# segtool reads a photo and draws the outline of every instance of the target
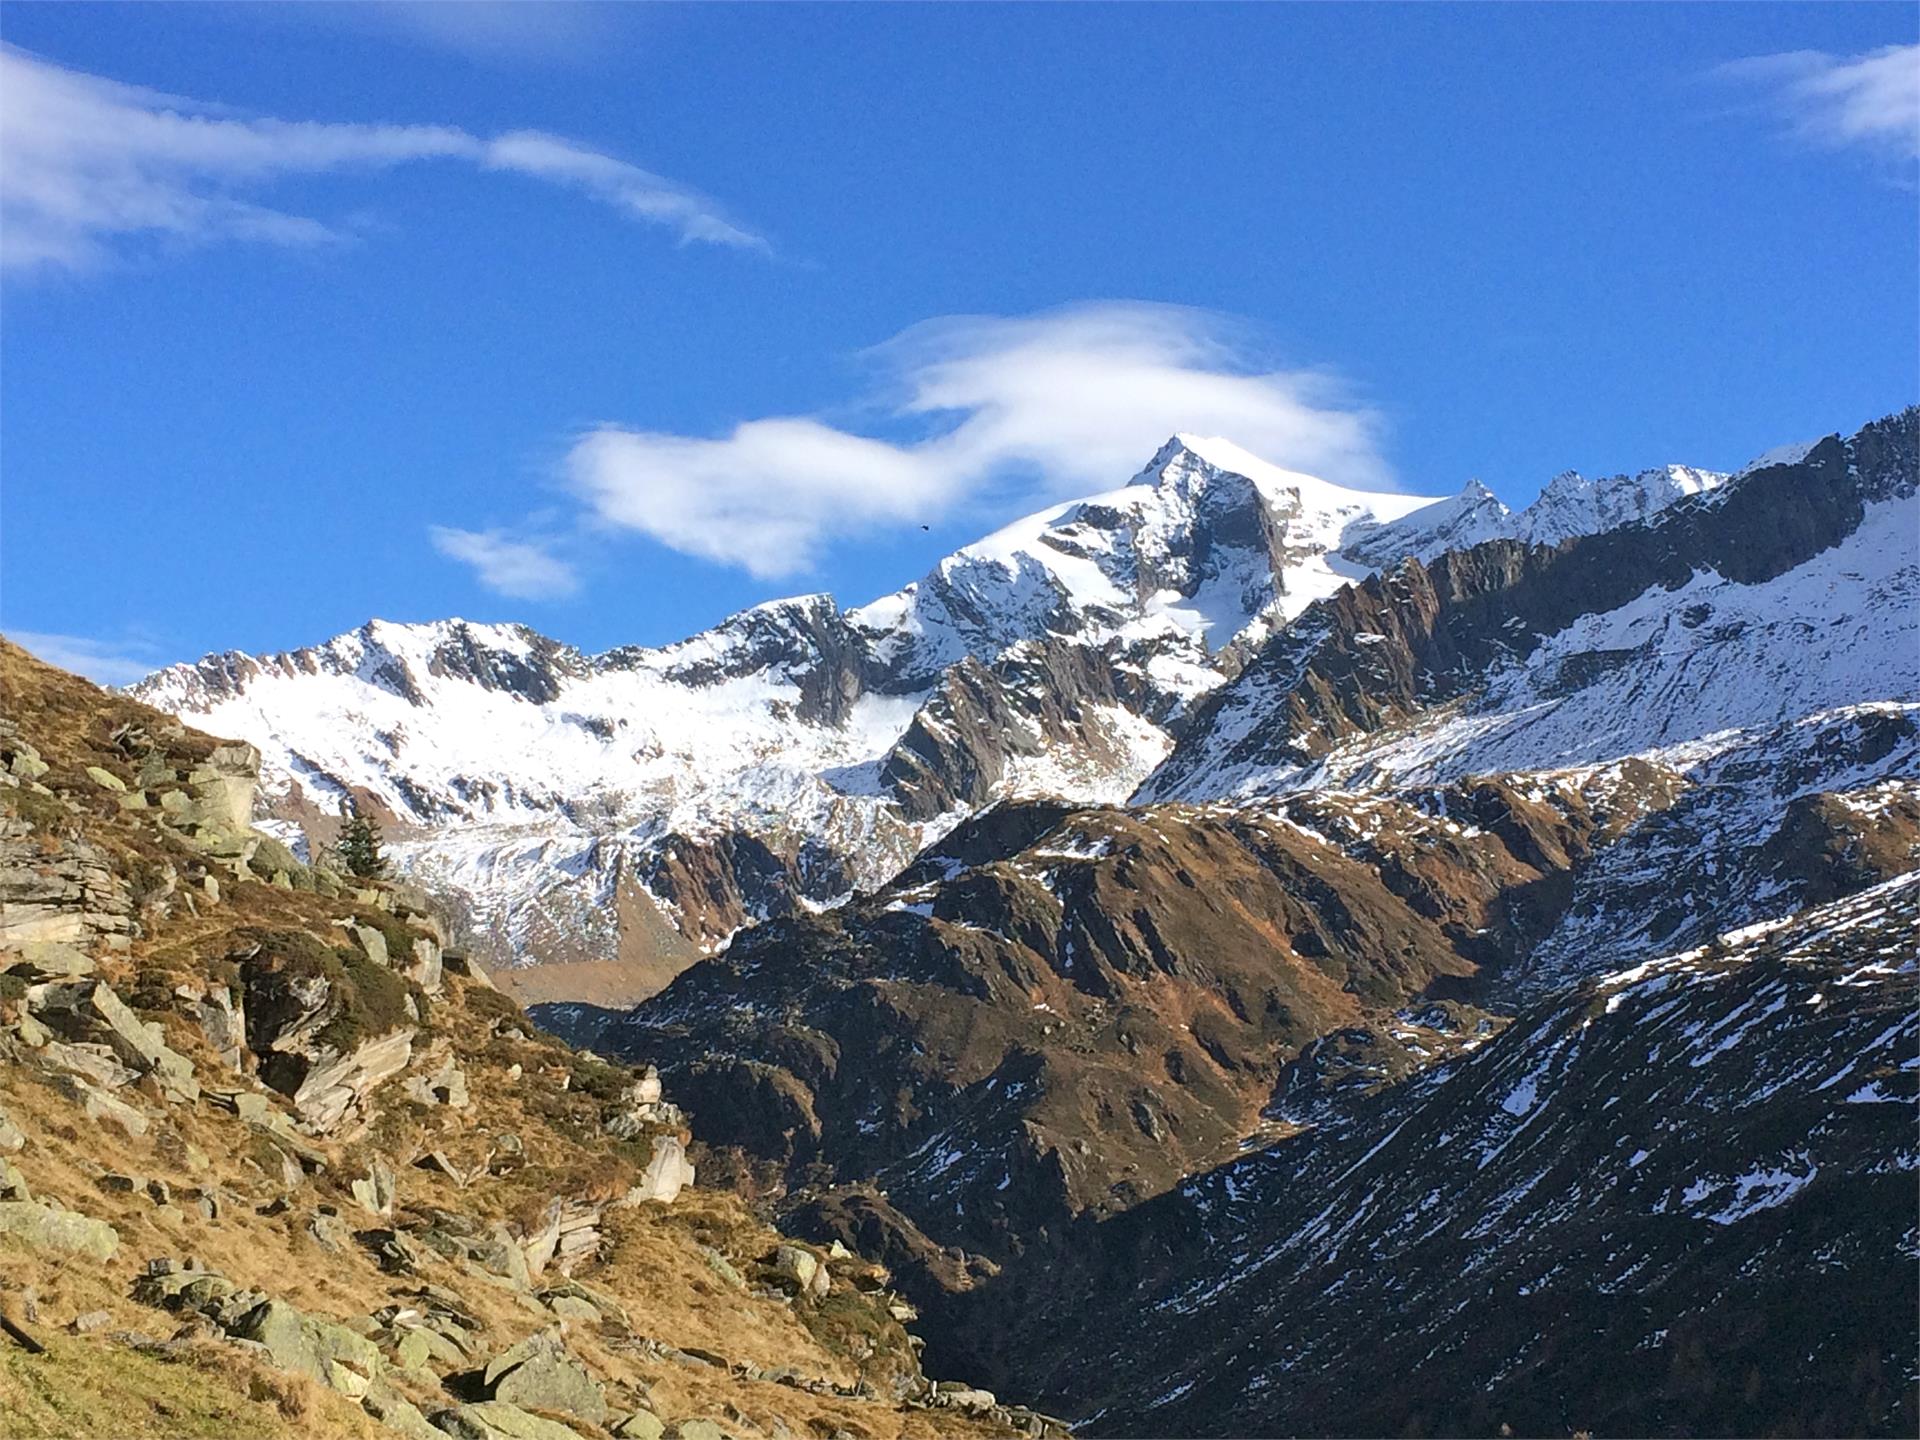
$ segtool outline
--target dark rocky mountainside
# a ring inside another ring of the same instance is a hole
[[[1080,1236],[1047,1267],[1012,1272],[1026,1302],[994,1304],[993,1323],[959,1330],[999,1353],[997,1370],[1074,1403],[1092,1433],[1127,1435],[1491,1433],[1904,1435],[1920,1424],[1915,1402],[1915,1103],[1920,1023],[1914,1004],[1920,877],[1910,874],[1795,918],[1584,985],[1530,1009],[1484,1046],[1356,1103],[1347,1117],[1215,1170]],[[1046,1317],[1074,1314],[1070,1334]]]
[[[775,1166],[788,1185],[873,1178],[939,1239],[1002,1258],[1077,1214],[1122,1208],[1232,1154],[1257,1127],[1282,1067],[1318,1037],[1355,1025],[1395,1026],[1394,1013],[1421,999],[1467,996],[1477,970],[1513,954],[1550,916],[1542,890],[1559,888],[1569,868],[1667,793],[1654,778],[1587,795],[1571,784],[1538,802],[1495,780],[1400,800],[1345,795],[1300,797],[1265,812],[1173,806],[1083,811],[1032,805],[997,806],[956,831],[883,891],[830,912],[758,926],[639,1010],[590,1033],[579,1010],[542,1009],[542,1019],[611,1053],[647,1057],[702,1116],[704,1139]]]
[[[883,1255],[926,1315],[931,1355],[1056,1404],[1097,1431],[1161,1434],[1640,1430],[1662,1433],[1900,1431],[1913,1417],[1912,1329],[1838,1319],[1802,1298],[1814,1280],[1869,1314],[1917,1291],[1911,1228],[1913,1027],[1899,1025],[1920,940],[1907,876],[1920,867],[1919,411],[1629,515],[1606,532],[1503,536],[1400,564],[1327,595],[1246,648],[1233,673],[1186,711],[1173,752],[1127,807],[1005,800],[971,816],[884,886],[835,908],[760,924],[632,1013],[556,1004],[542,1022],[626,1060],[653,1062],[701,1113],[711,1164],[776,1197],[790,1225]],[[979,724],[930,726],[924,748],[956,756],[1014,718],[983,679],[948,678],[982,696]],[[1857,1104],[1816,1086],[1856,1071],[1888,1082]],[[1709,1039],[1693,1050],[1652,1040],[1675,1027]],[[1802,914],[1773,941],[1741,933]]]

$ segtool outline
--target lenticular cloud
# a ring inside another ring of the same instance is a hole
[[[1392,477],[1377,448],[1378,417],[1346,402],[1336,382],[1318,372],[1265,369],[1253,362],[1245,329],[1223,316],[1176,306],[1103,302],[1023,317],[955,317],[919,325],[868,353],[881,372],[884,423],[910,438],[867,437],[803,415],[749,421],[715,439],[603,425],[577,439],[566,462],[571,486],[601,523],[647,536],[678,551],[772,578],[808,570],[836,538],[938,519],[971,500],[1040,502],[1118,485],[1176,430],[1223,434],[1273,462],[1361,488],[1386,488]]]

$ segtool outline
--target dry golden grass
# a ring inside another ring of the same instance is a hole
[[[33,1292],[40,1320],[28,1327],[47,1349],[39,1356],[0,1340],[0,1435],[9,1440],[168,1440],[205,1436],[212,1440],[320,1436],[365,1440],[386,1434],[353,1403],[302,1377],[273,1370],[228,1346],[194,1342],[164,1354],[138,1350],[119,1337],[128,1331],[164,1340],[174,1329],[172,1318],[127,1299],[123,1264],[102,1267],[88,1261],[52,1260],[0,1239],[0,1272],[17,1319],[27,1292]],[[84,1337],[64,1332],[73,1316],[104,1310],[112,1317],[106,1326]]]
[[[308,1229],[315,1212],[327,1206],[354,1232],[423,1219],[433,1210],[526,1227],[556,1198],[609,1200],[632,1184],[651,1147],[609,1139],[601,1123],[633,1076],[538,1033],[511,998],[451,974],[415,1039],[416,1070],[450,1055],[465,1069],[474,1103],[464,1110],[414,1104],[390,1081],[369,1124],[310,1144],[326,1161],[275,1214],[261,1213],[283,1194],[280,1167],[264,1135],[208,1101],[168,1105],[146,1082],[123,1093],[151,1122],[142,1137],[88,1122],[29,1059],[0,1064],[0,1107],[30,1138],[15,1162],[36,1195],[112,1223],[122,1243],[108,1264],[27,1251],[9,1241],[0,1250],[0,1296],[20,1315],[31,1298],[48,1352],[37,1357],[0,1340],[0,1438],[364,1436],[386,1433],[339,1393],[267,1367],[227,1345],[192,1341],[162,1355],[127,1344],[126,1331],[165,1340],[179,1319],[129,1298],[149,1257],[188,1258],[321,1317],[365,1317],[429,1281],[456,1292],[478,1321],[489,1354],[560,1322],[571,1349],[605,1381],[644,1397],[668,1420],[705,1415],[737,1434],[782,1422],[801,1438],[844,1432],[864,1439],[1003,1432],[957,1415],[744,1380],[724,1369],[663,1359],[642,1340],[848,1387],[863,1377],[857,1353],[877,1338],[900,1365],[906,1338],[877,1302],[842,1293],[816,1311],[732,1285],[706,1259],[707,1246],[749,1277],[782,1239],[732,1191],[692,1188],[676,1203],[606,1211],[602,1253],[575,1274],[625,1306],[633,1329],[565,1321],[480,1271],[429,1252],[418,1279],[385,1275],[364,1243],[328,1250]],[[53,767],[45,783],[79,812],[42,797],[48,839],[79,834],[123,868],[172,865],[186,877],[200,858],[148,812],[126,811],[83,774],[90,764],[133,778],[110,733],[129,720],[161,738],[181,768],[203,758],[218,742],[38,663],[0,639],[0,696],[5,714]],[[143,913],[143,932],[125,953],[97,956],[101,974],[195,1064],[203,1085],[247,1089],[252,1079],[228,1070],[171,995],[175,985],[233,976],[233,957],[259,929],[298,930],[333,944],[340,918],[397,922],[346,901],[223,876],[217,902],[199,891]],[[399,1177],[395,1222],[362,1212],[348,1187],[379,1156]],[[507,1134],[518,1138],[519,1160],[466,1186],[412,1161],[435,1150],[470,1168],[509,1148]],[[99,1187],[103,1171],[166,1182],[177,1204]],[[429,1412],[455,1397],[399,1375],[394,1383]],[[217,1218],[205,1219],[187,1196],[204,1185],[225,1196]],[[111,1320],[85,1336],[65,1333],[72,1318],[99,1310]],[[31,792],[8,788],[0,800],[19,806]]]

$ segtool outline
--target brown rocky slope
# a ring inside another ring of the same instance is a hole
[[[983,1274],[1080,1216],[1114,1214],[1288,1126],[1263,1112],[1323,1036],[1419,1031],[1428,1056],[1444,1053],[1480,1032],[1479,975],[1524,951],[1566,904],[1573,870],[1682,790],[1671,776],[1643,767],[1527,788],[1493,778],[1408,796],[1306,795],[1262,809],[1168,805],[1129,810],[1002,804],[969,821],[884,890],[831,912],[759,926],[629,1017],[596,1016],[580,1007],[542,1007],[541,1018],[613,1053],[650,1056],[701,1115],[706,1141],[811,1207],[823,1188],[871,1183],[938,1244],[978,1253]],[[906,1262],[927,1249],[903,1233],[894,1256]]]
[[[913,1315],[876,1264],[779,1235],[734,1192],[692,1184],[686,1120],[649,1071],[614,1067],[538,1033],[477,967],[445,949],[441,923],[418,892],[309,867],[247,827],[256,758],[0,646],[0,1312],[0,1436],[405,1435],[476,1440],[985,1435],[1046,1432],[1047,1422],[964,1385],[929,1383],[902,1322]]]

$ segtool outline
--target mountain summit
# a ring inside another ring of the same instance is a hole
[[[1353,491],[1267,465],[1224,441],[1171,439],[1130,485],[1038,512],[952,554],[903,590],[847,612],[822,595],[765,603],[675,645],[584,654],[521,626],[373,623],[315,647],[258,657],[233,652],[162,671],[133,688],[138,698],[261,746],[268,822],[294,844],[326,839],[340,800],[350,794],[384,819],[400,866],[462,899],[483,954],[494,960],[625,960],[632,987],[647,988],[745,924],[878,885],[970,809],[1007,795],[1042,794],[1121,800],[1167,755],[1183,717],[1274,626],[1367,570],[1338,554],[1346,536],[1415,514],[1431,500]]]
[[[564,996],[590,973],[599,999],[643,994],[744,925],[874,888],[967,814],[1004,797],[1120,802],[1154,777],[1201,715],[1230,710],[1243,667],[1277,633],[1374,573],[1494,539],[1546,544],[1642,521],[1685,497],[1711,495],[1726,477],[1680,467],[1594,482],[1562,476],[1517,516],[1477,483],[1448,499],[1358,491],[1268,464],[1225,439],[1177,435],[1119,489],[1041,510],[951,554],[903,590],[847,611],[822,594],[760,604],[676,645],[585,654],[522,626],[372,623],[316,647],[257,657],[232,652],[160,672],[132,689],[140,699],[261,747],[266,822],[294,846],[325,841],[344,796],[382,817],[401,867],[462,904],[481,955],[497,963],[620,962],[522,976],[537,998]]]

